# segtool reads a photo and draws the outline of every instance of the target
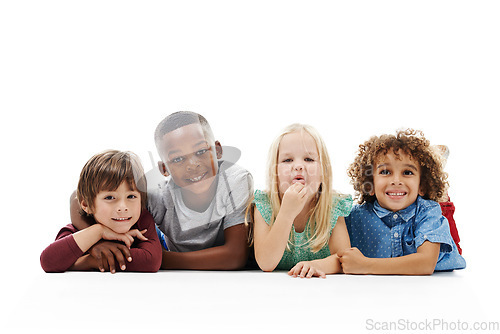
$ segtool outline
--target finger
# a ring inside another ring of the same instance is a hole
[[[125,245],[119,244],[117,246],[120,250],[125,258],[126,258],[128,262],[131,262],[132,260],[131,254],[129,248],[128,249]]]
[[[128,232],[129,235],[133,237],[137,238],[141,240],[145,241],[149,240],[142,234],[146,233],[147,229],[140,231],[136,230],[132,230]]]
[[[105,270],[104,271],[104,266],[102,256],[100,252],[98,254],[97,252],[95,259],[96,257],[96,261],[98,265],[98,268],[100,272],[104,272]]]
[[[300,273],[300,277],[303,278],[306,276],[307,272],[311,269],[309,265],[304,265]]]
[[[116,271],[115,263],[115,259],[113,254],[111,251],[107,250],[105,254],[106,256],[107,261],[109,266],[109,270],[111,273],[115,273]]]
[[[301,263],[299,263],[295,265],[290,271],[290,275],[294,277],[297,277],[300,272],[301,269],[303,264]]]
[[[112,248],[111,251],[113,254],[116,260],[117,263],[118,261],[118,267],[122,270],[126,270],[125,258],[123,255],[123,254],[119,248],[118,247],[116,248]]]
[[[326,278],[326,274],[322,271],[321,270],[317,270],[316,273],[318,277],[322,278]]]
[[[315,273],[316,273],[315,269],[311,267],[308,272],[306,276],[306,278],[312,278]]]

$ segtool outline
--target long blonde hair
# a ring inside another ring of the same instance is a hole
[[[309,125],[295,123],[287,126],[273,142],[269,151],[267,167],[267,188],[266,193],[268,194],[272,211],[270,226],[272,226],[281,207],[281,200],[279,194],[279,182],[277,174],[279,146],[283,137],[288,134],[299,131],[308,133],[314,139],[319,155],[319,160],[321,167],[321,184],[315,199],[315,204],[309,215],[309,229],[306,228],[309,234],[307,243],[313,252],[317,252],[327,245],[330,236],[331,226],[330,221],[332,213],[332,199],[336,193],[333,191],[331,182],[332,178],[332,170],[329,155],[327,151],[325,143],[315,128]],[[292,230],[288,241],[287,250],[294,243]]]

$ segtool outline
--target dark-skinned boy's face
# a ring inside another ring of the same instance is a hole
[[[216,156],[215,147],[211,147],[209,140],[204,134],[200,124],[194,123],[179,128],[164,135],[163,138],[163,159],[167,166],[168,172],[177,186],[195,193],[200,194],[208,191],[218,171],[218,166]],[[217,142],[216,145],[221,145]]]

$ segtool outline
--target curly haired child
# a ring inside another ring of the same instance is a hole
[[[410,129],[398,131],[395,136],[387,134],[371,138],[359,147],[358,155],[348,170],[359,204],[354,206],[349,217],[346,217],[346,224],[350,237],[352,248],[340,251],[338,255],[344,272],[352,274],[380,274],[429,275],[436,271],[463,269],[466,265],[451,236],[447,219],[442,216],[441,207],[437,202],[445,198],[448,184],[441,157],[430,145],[422,132]]]

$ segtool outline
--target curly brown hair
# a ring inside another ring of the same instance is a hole
[[[374,164],[380,155],[385,155],[390,149],[398,159],[400,150],[411,157],[411,159],[419,163],[421,168],[421,175],[420,186],[424,193],[424,198],[436,201],[446,200],[448,184],[447,179],[448,175],[443,171],[443,159],[424,136],[422,131],[410,129],[396,131],[396,136],[386,134],[379,136],[374,136],[359,146],[358,153],[354,161],[349,167],[347,172],[355,191],[355,197],[360,204],[367,202],[374,202],[376,198],[372,191],[374,186],[373,179]]]

